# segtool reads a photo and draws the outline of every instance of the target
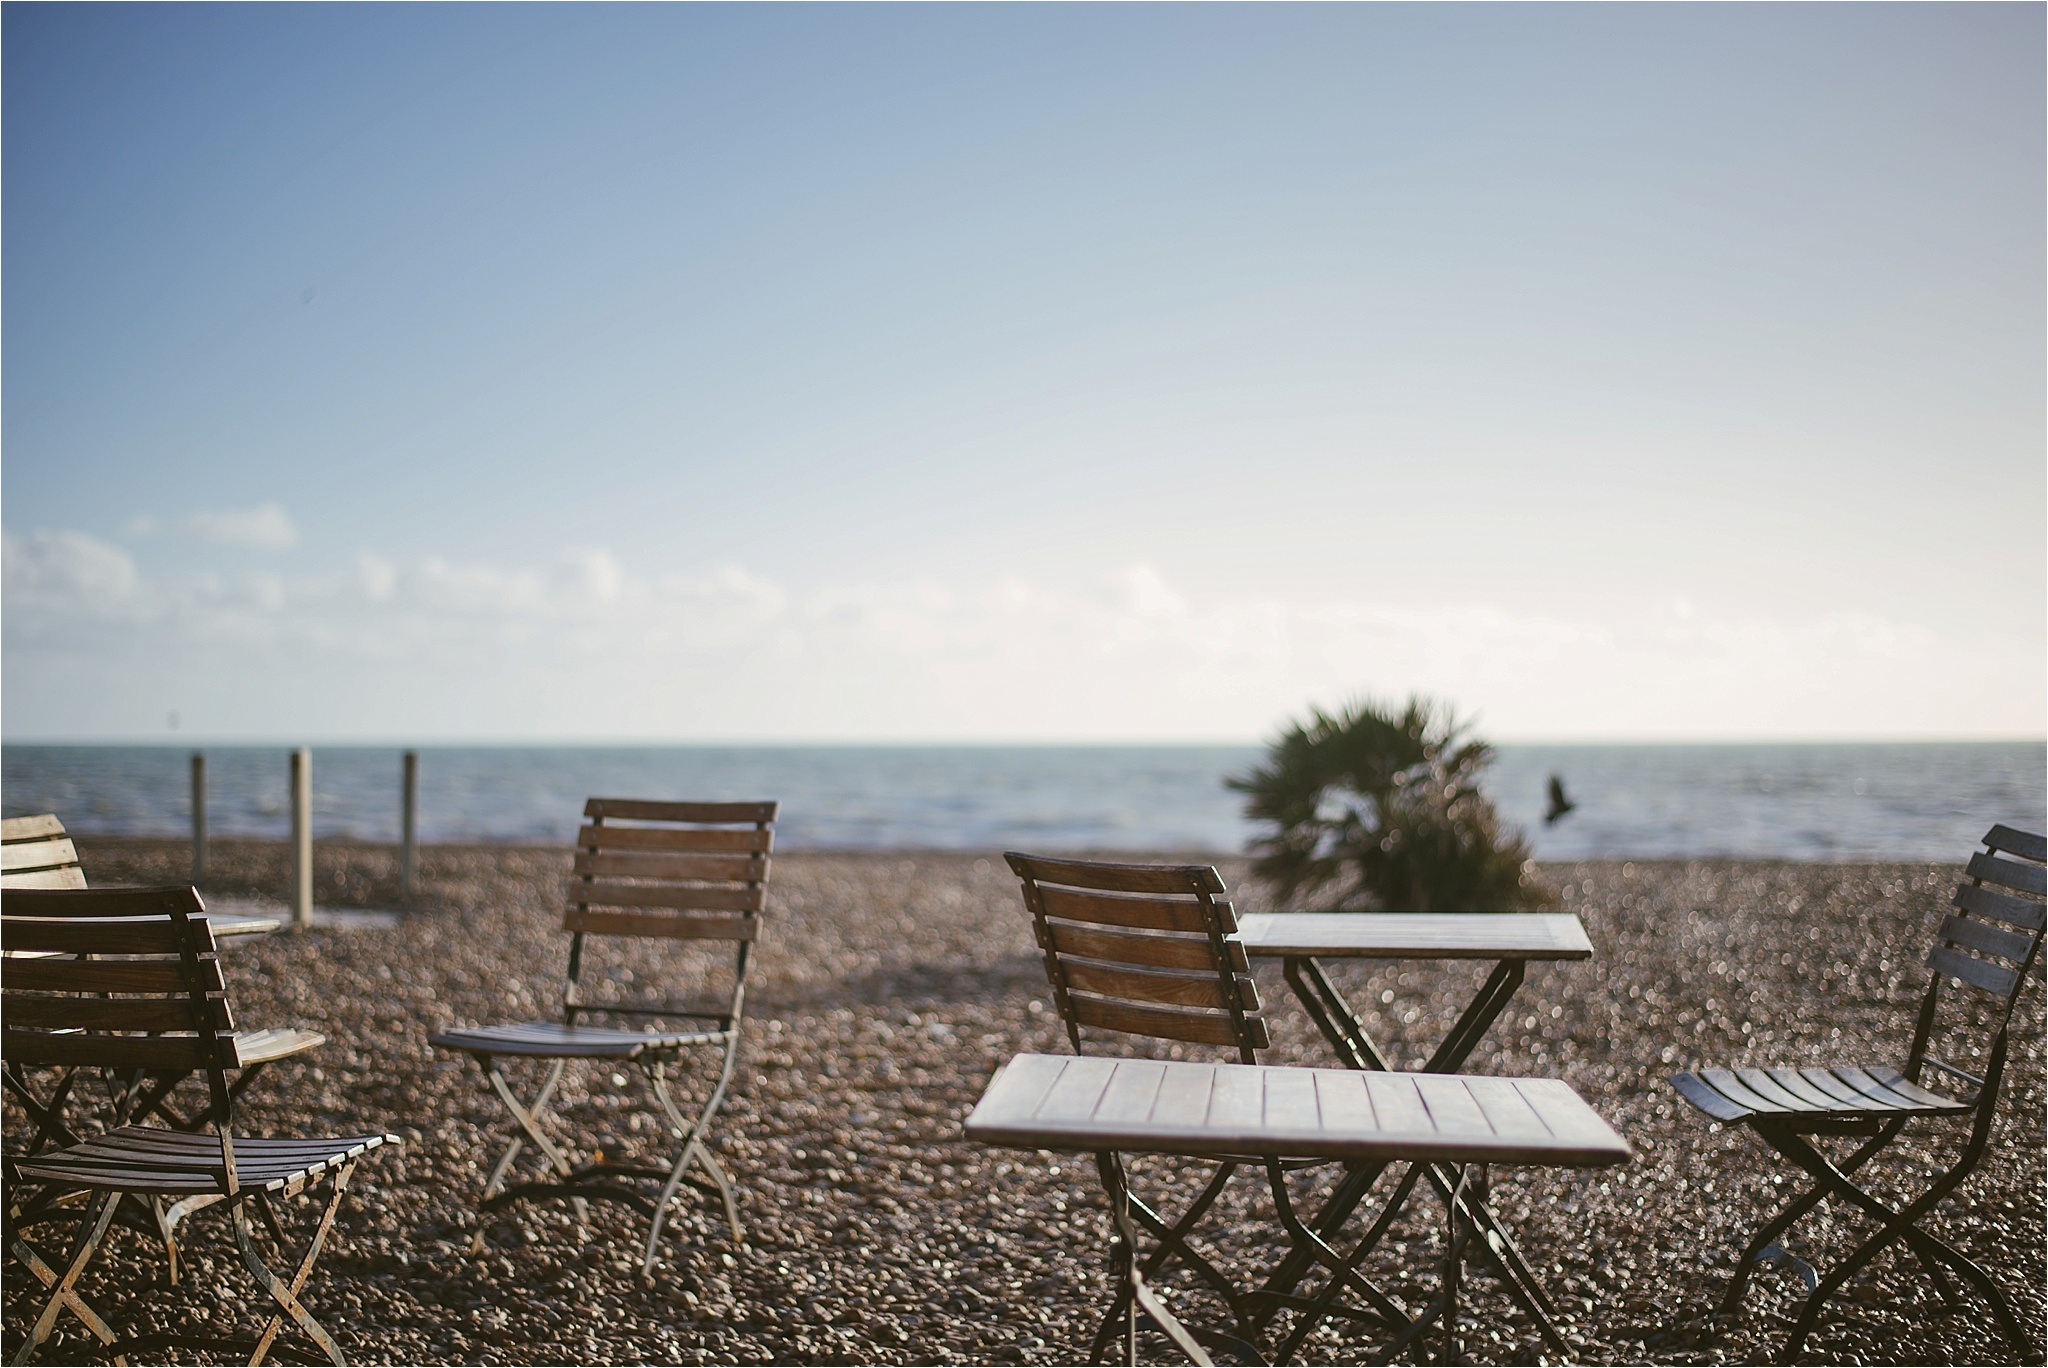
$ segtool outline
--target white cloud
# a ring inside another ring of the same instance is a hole
[[[249,509],[194,512],[187,521],[189,529],[204,539],[257,550],[280,551],[289,550],[298,543],[299,532],[286,510],[275,502],[268,502]]]
[[[0,581],[4,581],[4,601],[7,614],[77,614],[97,618],[113,618],[135,612],[143,596],[136,565],[126,550],[78,531],[39,531],[24,537],[0,532]]]
[[[252,734],[962,738],[1254,738],[1313,703],[1420,690],[1449,698],[1496,737],[2037,734],[2043,676],[2038,639],[1975,648],[1968,678],[1950,668],[1957,644],[1925,625],[1864,614],[1759,620],[1672,602],[1599,618],[1518,613],[1484,603],[1429,605],[1352,599],[1190,595],[1152,566],[1136,565],[1086,591],[1061,591],[1012,576],[981,585],[915,581],[836,584],[800,594],[737,565],[650,580],[601,547],[575,550],[531,569],[359,553],[351,570],[328,575],[212,574],[151,580],[122,549],[79,532],[5,538],[7,730],[14,734],[110,730],[93,712],[95,692],[178,660],[192,672],[181,708],[195,725]],[[210,723],[193,698],[216,700],[222,721]]]

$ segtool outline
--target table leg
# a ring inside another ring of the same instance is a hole
[[[1443,1200],[1455,1206],[1517,1303],[1534,1319],[1545,1339],[1561,1354],[1574,1352],[1555,1323],[1556,1308],[1483,1196],[1460,1191],[1457,1170],[1449,1165],[1424,1166],[1432,1186]],[[1313,957],[1286,957],[1287,981],[1315,1024],[1348,1068],[1390,1071],[1384,1052],[1372,1041],[1358,1015]],[[1522,960],[1501,960],[1425,1065],[1423,1072],[1457,1072],[1522,985],[1526,968]],[[1313,1228],[1326,1240],[1333,1237],[1368,1193],[1386,1165],[1350,1170],[1318,1214]],[[1274,1298],[1268,1319],[1314,1264],[1313,1255],[1299,1248],[1290,1252],[1262,1290]],[[1398,1201],[1381,1214],[1348,1261],[1360,1260],[1384,1233],[1398,1209]]]

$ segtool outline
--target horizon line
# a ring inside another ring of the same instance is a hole
[[[236,748],[267,749],[323,748],[342,749],[1034,749],[1241,748],[1270,746],[1270,740],[1257,738],[831,738],[581,738],[577,737],[400,739],[387,736],[298,738],[197,736],[175,739],[141,735],[88,737],[55,735],[0,739],[0,746],[96,746],[173,749]],[[1482,739],[1496,747],[1843,745],[2003,745],[2048,744],[2048,735],[1847,735],[1835,736],[1747,734],[1699,736],[1645,734],[1602,737],[1514,736]]]

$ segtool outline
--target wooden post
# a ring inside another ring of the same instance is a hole
[[[206,880],[207,852],[206,799],[206,766],[204,753],[195,751],[190,760],[191,778],[192,855],[191,881],[194,886],[202,886]]]
[[[293,926],[303,929],[311,926],[313,902],[313,856],[311,826],[311,750],[301,747],[293,752],[291,760],[292,885]]]
[[[417,854],[417,811],[418,753],[408,749],[403,757],[402,798],[402,843],[400,869],[401,896],[409,901],[414,894]]]

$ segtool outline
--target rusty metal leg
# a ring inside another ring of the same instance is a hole
[[[256,1248],[244,1201],[234,1204],[231,1215],[237,1246],[247,1270],[278,1306],[259,1338],[248,1363],[260,1365],[280,1332],[287,1317],[337,1365],[346,1364],[338,1344],[302,1305],[298,1298],[312,1272],[343,1199],[356,1162],[350,1161],[338,1168],[331,1177],[332,1191],[289,1285],[279,1279]]]
[[[76,1292],[76,1285],[103,1238],[123,1194],[108,1192],[96,1196],[97,1210],[81,1220],[63,1275],[57,1275],[17,1236],[11,1243],[18,1257],[27,1254],[24,1263],[42,1280],[47,1273],[50,1295],[13,1361],[17,1365],[28,1363],[35,1352],[52,1335],[58,1315],[69,1308],[104,1345],[116,1342],[111,1329]]]
[[[1137,1317],[1142,1312],[1195,1364],[1212,1368],[1213,1361],[1192,1334],[1161,1304],[1144,1279],[1137,1255],[1137,1234],[1130,1218],[1130,1195],[1122,1170],[1120,1156],[1111,1151],[1096,1154],[1098,1168],[1108,1192],[1110,1213],[1116,1229],[1114,1255],[1121,1285],[1115,1306],[1129,1308],[1124,1318],[1126,1362],[1137,1365]],[[1099,1361],[1102,1342],[1100,1334],[1090,1359]],[[1111,1325],[1118,1314],[1113,1307]]]
[[[539,1123],[566,1068],[566,1059],[552,1059],[531,1104],[521,1104],[494,1056],[479,1054],[475,1056],[488,1082],[517,1122],[523,1134],[512,1138],[487,1179],[479,1204],[489,1201],[500,1189],[506,1175],[529,1139],[558,1176],[567,1180],[574,1170],[566,1154],[544,1132]],[[469,1249],[472,1256],[483,1252],[485,1221],[480,1210],[478,1227]],[[570,1198],[579,1223],[587,1219],[588,1204],[581,1196]]]
[[[704,1147],[704,1134],[721,1107],[735,1069],[739,1037],[735,1030],[728,1038],[720,1077],[693,1124],[685,1118],[669,1091],[661,1060],[642,1060],[642,1066],[674,1134],[684,1142],[658,1197],[643,1255],[643,1273],[651,1273],[670,1204],[683,1181],[687,1169],[694,1162],[702,1166],[714,1182],[721,1197],[735,1244],[743,1240],[735,1200],[727,1176]]]

